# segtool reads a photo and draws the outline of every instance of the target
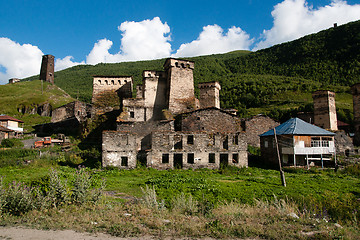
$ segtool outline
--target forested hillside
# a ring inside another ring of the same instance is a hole
[[[345,85],[352,85],[360,80],[360,20],[341,26],[328,29],[315,34],[309,35],[297,40],[291,42],[278,45],[250,54],[248,56],[231,59],[225,61],[227,67],[234,73],[266,74],[299,77],[310,79],[328,84]]]
[[[309,35],[297,40],[255,52],[243,51],[237,51],[229,53],[189,58],[186,58],[195,62],[194,78],[196,88],[198,82],[219,81],[222,87],[221,94],[221,108],[234,108],[239,110],[239,116],[247,117],[260,113],[267,114],[279,120],[284,120],[300,110],[312,110],[312,92],[321,89],[328,89],[337,92],[336,99],[339,119],[346,122],[351,123],[352,115],[352,100],[349,87],[360,80],[360,21],[357,21]],[[143,70],[163,70],[164,59],[157,60],[108,64],[82,65],[56,72],[55,77],[56,85],[68,92],[71,96],[90,103],[92,92],[92,75],[130,75],[134,77],[134,85],[141,83]],[[29,79],[38,79],[37,75]]]

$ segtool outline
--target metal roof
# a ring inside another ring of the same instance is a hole
[[[279,135],[297,135],[316,136],[332,136],[336,134],[316,126],[308,123],[298,118],[292,118],[280,125],[275,128],[276,130],[276,134]],[[270,136],[274,135],[274,130],[272,129],[260,135],[261,136]]]

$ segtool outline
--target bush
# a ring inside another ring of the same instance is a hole
[[[5,190],[3,186],[1,186],[1,194],[0,198],[1,210],[3,212],[7,212],[13,215],[20,215],[27,212],[32,209],[34,208],[34,200],[32,192],[32,189],[22,183],[13,181],[15,182],[10,183],[7,189]]]
[[[78,204],[82,204],[86,202],[92,202],[92,203],[96,202],[100,199],[102,191],[105,188],[103,179],[99,182],[97,182],[90,174],[90,173],[85,170],[86,169],[81,167],[76,171],[75,178],[75,179],[73,183],[72,196],[71,196],[73,201]]]
[[[13,215],[20,215],[34,209],[50,208],[54,207],[55,208],[67,204],[75,203],[79,204],[88,203],[94,203],[98,201],[102,194],[102,190],[104,187],[104,183],[102,180],[100,183],[87,172],[83,168],[76,172],[73,172],[71,176],[67,176],[71,179],[75,179],[72,188],[68,185],[66,180],[62,180],[56,170],[51,170],[48,176],[44,177],[37,181],[32,182],[32,187],[28,187],[23,183],[13,181],[7,188],[4,187],[2,179],[0,177],[0,213],[4,212]]]
[[[1,147],[8,148],[14,148],[12,147],[20,148],[24,146],[20,139],[13,138],[11,139],[3,139],[1,142]]]
[[[187,197],[184,193],[181,193],[181,194],[174,197],[171,202],[171,207],[173,211],[191,215],[197,212],[198,208],[197,207],[197,201],[193,199],[192,195],[190,193]]]

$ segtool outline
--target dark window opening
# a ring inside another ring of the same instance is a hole
[[[232,159],[233,163],[237,164],[239,161],[239,155],[238,154],[234,154],[232,155],[233,159],[233,161]]]
[[[114,85],[115,84],[113,79],[112,81],[111,79],[111,84]]]
[[[228,150],[228,136],[226,136],[223,142],[223,149]]]
[[[188,153],[187,160],[188,163],[190,164],[194,164],[194,153]]]
[[[215,163],[215,153],[209,153],[209,163]]]
[[[174,154],[174,168],[177,169],[182,169],[183,165],[182,158],[182,154]]]
[[[187,144],[192,145],[194,144],[194,136],[192,135],[188,135],[187,138]]]
[[[121,157],[121,166],[128,166],[128,157]]]
[[[134,112],[132,110],[130,113],[130,118],[134,118]]]
[[[228,154],[220,154],[220,168],[223,168],[228,166],[228,160],[229,162],[228,158]]]
[[[169,163],[169,154],[162,154],[162,163],[165,164]]]

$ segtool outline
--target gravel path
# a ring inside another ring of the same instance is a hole
[[[0,227],[0,240],[135,240],[139,239],[144,240],[151,240],[160,239],[157,237],[149,236],[145,236],[125,238],[116,237],[106,234],[100,233],[94,234],[86,233],[82,233],[76,232],[72,230],[42,230],[32,229],[21,227]],[[164,237],[163,240],[187,240],[191,239],[193,240],[197,238],[182,238]],[[215,240],[212,238],[201,238],[201,240]]]
[[[0,227],[0,240],[63,240],[67,239],[72,240],[123,240],[127,239],[132,240],[139,239],[150,240],[155,238],[148,236],[137,238],[122,238],[114,237],[110,235],[99,233],[98,234],[82,233],[76,232],[72,230],[55,230],[57,231],[49,230],[43,230],[31,229],[16,227]]]

